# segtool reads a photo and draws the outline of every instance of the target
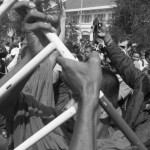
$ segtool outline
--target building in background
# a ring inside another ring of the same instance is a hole
[[[93,40],[93,33],[92,29],[93,21],[97,16],[99,19],[99,20],[108,22],[108,23],[112,20],[113,16],[113,9],[116,5],[114,1],[115,0],[67,0],[66,5],[66,11],[67,17],[71,18],[71,21],[76,24],[79,28],[78,34],[79,39],[87,39],[91,41]]]

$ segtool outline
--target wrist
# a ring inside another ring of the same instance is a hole
[[[105,38],[104,36],[104,41],[106,46],[110,45],[113,41],[110,35],[111,34],[106,34]]]
[[[88,91],[86,92],[87,91],[83,92],[80,98],[81,98],[80,101],[82,103],[82,107],[85,107],[89,109],[95,109],[96,108],[98,104],[99,95],[98,91],[97,93],[93,91]]]

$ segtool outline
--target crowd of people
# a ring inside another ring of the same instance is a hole
[[[77,109],[77,114],[36,143],[28,149],[33,150],[92,150],[96,149],[101,150],[139,150],[139,148],[130,141],[124,134],[119,127],[99,103],[99,92],[101,90],[111,103],[118,113],[126,122],[147,149],[150,149],[150,79],[149,75],[150,65],[150,49],[145,49],[141,43],[132,43],[128,40],[117,43],[114,42],[109,32],[108,28],[104,23],[100,24],[100,29],[95,24],[94,42],[85,41],[83,46],[81,40],[79,44],[74,44],[65,40],[65,19],[66,21],[65,9],[61,6],[60,16],[54,15],[47,15],[40,11],[40,6],[35,3],[27,1],[18,1],[13,8],[24,19],[23,24],[25,35],[19,38],[15,37],[12,30],[9,31],[7,37],[0,46],[0,88],[10,79],[46,46],[49,42],[42,31],[56,33],[62,41],[78,61],[62,58],[57,50],[56,50],[16,85],[0,98],[0,150],[12,150],[18,146],[35,133],[62,113],[78,102]]]

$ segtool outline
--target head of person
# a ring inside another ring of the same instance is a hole
[[[88,61],[91,53],[93,51],[93,47],[89,44],[88,43],[85,47],[84,51],[85,57],[85,61]]]
[[[80,52],[80,45],[79,44],[75,44],[74,46],[73,44],[73,49],[74,53],[79,54]]]
[[[140,53],[136,51],[132,53],[132,57],[133,61],[139,61],[140,59]]]
[[[127,52],[131,50],[131,47],[132,45],[130,41],[126,40],[127,41],[124,41],[120,43],[119,44],[120,49],[124,52],[125,52],[126,55],[127,53]]]
[[[0,59],[3,58],[5,58],[7,55],[8,54],[6,48],[2,45],[0,45]]]
[[[145,52],[143,50],[141,53],[141,58],[142,60],[145,59]]]
[[[145,57],[146,61],[150,64],[150,49],[147,49],[145,52]]]
[[[111,71],[105,67],[102,67],[102,74],[103,78],[102,82],[102,86],[101,90],[110,102],[111,102],[115,109],[119,108],[118,107],[118,103],[119,87],[119,82],[117,77],[114,72]],[[100,119],[103,123],[107,123],[107,124],[109,123],[105,121],[109,121],[110,119],[109,115],[107,114],[101,106],[99,106],[97,111],[98,117],[97,119]],[[72,106],[75,102],[75,100],[73,99],[66,105],[66,109],[67,109]]]
[[[117,76],[114,74],[116,73],[114,73],[108,69],[104,67],[102,67],[102,74],[103,78],[102,83],[102,89],[101,89],[104,94],[116,109],[118,108],[118,103],[119,87],[119,82]],[[107,113],[100,107],[101,111],[100,116],[99,114],[99,118],[102,120],[106,120],[105,119],[109,118]]]

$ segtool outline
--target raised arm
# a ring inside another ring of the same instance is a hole
[[[39,15],[37,11],[37,16],[34,16],[34,17],[27,14],[28,17],[24,19],[24,27],[26,34],[27,42],[28,46],[23,49],[23,56],[22,60],[16,67],[0,80],[0,88],[25,65],[38,53],[50,42],[45,43],[44,41],[46,40],[41,39],[41,35],[40,30],[44,30],[48,32],[52,32],[57,30],[52,25],[50,20],[48,23],[45,23],[46,19],[45,14],[41,14]],[[32,73],[25,78],[12,89],[4,96],[0,99],[0,111],[5,114],[10,115],[14,107],[22,89],[30,77]],[[17,3],[16,4],[14,7],[20,14],[25,14],[23,13],[27,8],[31,10],[31,9],[35,8],[35,6],[32,2],[26,1],[21,1]],[[34,18],[35,20],[35,22],[30,22],[31,16],[33,21]],[[29,12],[28,12],[29,14],[31,13]],[[26,15],[22,16],[25,17],[25,16]],[[38,15],[38,19],[37,17]],[[44,19],[45,17],[45,21]]]
[[[102,77],[100,65],[100,59],[98,53],[94,52],[93,52],[91,56],[90,61],[87,63],[78,62],[67,59],[62,58],[58,58],[58,63],[63,66],[62,76],[63,78],[70,87],[75,95],[77,96],[78,104],[77,121],[76,119],[75,127],[72,139],[71,141],[70,150],[95,150],[96,148],[96,144],[95,125],[96,107],[97,109],[98,103],[99,92],[101,85],[101,81]]]
[[[61,6],[60,17],[60,32],[59,37],[62,42],[66,41],[65,40],[65,32],[66,18],[66,13],[64,8],[62,4]],[[56,59],[60,54],[57,50],[56,51],[52,53],[49,57],[50,63],[51,61],[52,68],[54,68],[56,64]]]
[[[145,75],[140,70],[136,69],[131,59],[122,51],[120,49],[118,45],[114,43],[105,25],[103,23],[101,30],[99,31],[99,35],[104,41],[105,42],[108,54],[109,57],[113,65],[116,69],[123,79],[130,87],[134,89],[138,84],[141,80],[142,79],[141,76]]]

